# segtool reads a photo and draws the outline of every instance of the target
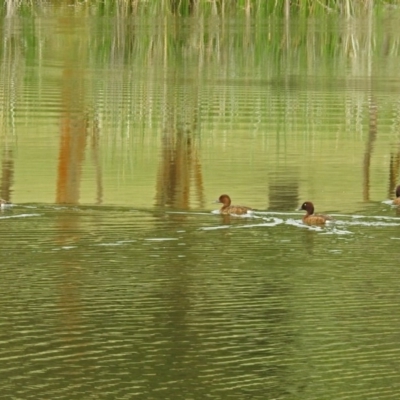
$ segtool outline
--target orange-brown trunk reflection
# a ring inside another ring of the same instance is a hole
[[[0,198],[11,202],[11,197],[13,181],[14,171],[14,164],[13,155],[11,150],[5,151],[4,152],[1,168],[1,179],[0,194]]]
[[[399,180],[400,160],[400,149],[395,153],[391,153],[390,157],[389,178],[388,198],[392,198],[394,195],[395,188],[396,188],[398,184],[400,184]]]
[[[156,206],[163,207],[167,206],[179,209],[189,209],[192,183],[194,184],[195,193],[198,204],[202,207],[204,204],[203,185],[203,181],[199,150],[198,138],[196,136],[197,114],[195,105],[182,105],[176,98],[172,101],[176,103],[174,109],[179,111],[171,112],[166,111],[166,126],[163,137],[161,155],[157,180],[156,197]]]
[[[63,86],[62,99],[64,112],[61,118],[61,132],[59,156],[56,203],[62,203],[75,204],[79,203],[79,198],[81,178],[82,164],[84,160],[88,129],[86,119],[83,114],[84,106],[83,101],[80,102],[76,99],[83,99],[83,90],[82,77],[76,75],[82,73],[66,67],[63,76],[64,81]],[[82,84],[73,84],[77,81]]]
[[[175,133],[173,131],[165,133],[163,140],[162,152],[157,181],[156,202],[156,206],[168,206],[179,209],[190,209],[190,199],[191,183],[193,182],[198,203],[202,206],[204,205],[203,184],[202,172],[201,167],[196,140],[193,140],[190,132],[184,132],[180,131]]]
[[[80,200],[80,191],[82,175],[82,168],[87,145],[89,126],[89,119],[87,115],[85,77],[83,71],[87,70],[81,64],[82,58],[78,51],[86,51],[85,42],[80,42],[80,46],[76,46],[75,38],[71,33],[74,29],[69,18],[60,18],[60,24],[66,33],[63,43],[63,72],[61,78],[61,104],[62,110],[60,114],[60,142],[58,162],[56,189],[56,203],[78,204]],[[73,253],[69,247],[74,248],[79,241],[82,233],[81,214],[72,209],[66,209],[58,215],[54,222],[56,226],[56,234],[55,241],[62,249],[59,256],[60,268],[59,293],[58,304],[60,324],[63,340],[67,342],[76,340],[76,332],[82,330],[82,303],[81,298],[82,262],[79,256],[79,252]],[[79,353],[69,363],[65,363],[64,368],[67,369],[80,359]]]

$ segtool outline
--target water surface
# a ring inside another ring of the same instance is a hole
[[[2,264],[0,334],[0,387],[4,398],[124,398],[173,399],[182,398],[323,399],[394,399],[399,397],[399,277],[400,212],[389,204],[399,179],[400,161],[398,103],[399,75],[398,28],[393,11],[347,23],[307,20],[308,31],[296,18],[286,23],[282,19],[206,18],[193,25],[191,18],[139,18],[97,15],[78,8],[49,7],[37,13],[2,18],[0,93],[1,196],[15,204],[0,213]],[[305,199],[314,201],[317,211],[331,213],[336,223],[325,227],[306,227],[296,209]],[[253,218],[221,217],[213,201],[223,193],[229,193],[235,203],[254,207]]]

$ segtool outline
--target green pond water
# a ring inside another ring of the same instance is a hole
[[[1,210],[0,355],[0,389],[3,399],[305,399],[397,399],[400,395],[400,211],[391,205],[396,185],[400,183],[400,12],[395,7],[347,21],[333,15],[306,19],[236,15],[154,16],[148,11],[136,16],[108,12],[96,14],[95,8],[50,5],[31,11],[9,12],[1,15],[0,70],[0,195],[15,206]],[[314,201],[317,211],[331,214],[336,222],[326,227],[306,227],[297,208],[306,200]],[[227,192],[235,204],[248,205],[256,210],[251,217],[222,217],[214,200]]]

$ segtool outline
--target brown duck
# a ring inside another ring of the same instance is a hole
[[[231,200],[229,196],[225,194],[222,194],[217,201],[218,203],[222,203],[223,205],[220,209],[220,214],[221,214],[228,215],[226,214],[242,215],[252,211],[252,209],[248,207],[231,205]]]
[[[326,215],[318,214],[314,214],[314,206],[312,202],[308,201],[305,201],[299,209],[300,210],[305,210],[306,214],[302,217],[303,222],[309,225],[322,225],[326,223],[328,221],[333,219],[330,216]]]
[[[399,184],[396,188],[396,189],[395,193],[396,197],[393,201],[393,205],[400,205],[400,186]]]

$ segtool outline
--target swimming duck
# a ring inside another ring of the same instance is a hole
[[[219,199],[215,202],[222,203],[223,205],[220,210],[220,214],[225,214],[223,215],[231,214],[242,215],[252,211],[252,209],[248,207],[242,206],[237,206],[231,205],[231,200],[229,196],[225,194],[224,194],[219,197]]]
[[[399,184],[396,188],[395,195],[396,193],[396,197],[393,201],[393,205],[400,205],[400,186]]]
[[[305,201],[299,209],[300,210],[305,210],[306,212],[302,219],[304,224],[305,223],[311,225],[321,225],[332,219],[330,216],[326,215],[318,214],[314,214],[314,206],[312,202],[308,201]]]
[[[12,207],[12,203],[9,202],[3,199],[0,199],[0,208],[2,209],[10,207]]]

